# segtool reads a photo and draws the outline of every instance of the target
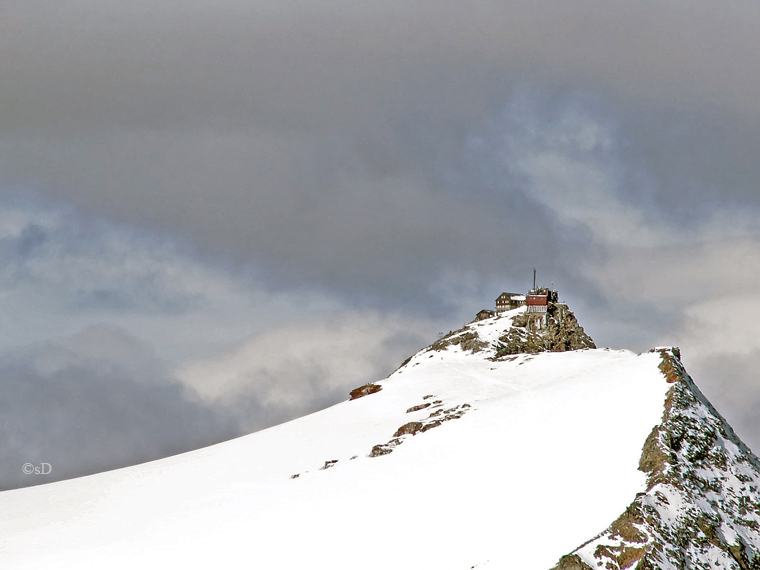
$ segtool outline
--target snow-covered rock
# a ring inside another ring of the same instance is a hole
[[[614,570],[626,568],[675,570],[700,569],[760,569],[760,463],[698,389],[683,367],[677,349],[653,349],[661,356],[660,368],[671,387],[666,395],[662,421],[654,428],[644,444],[639,469],[648,475],[646,488],[605,531],[562,559],[557,569],[586,569],[599,567]]]

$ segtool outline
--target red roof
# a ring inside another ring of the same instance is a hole
[[[541,295],[528,295],[526,298],[526,304],[529,306],[542,306],[548,304],[548,294]]]

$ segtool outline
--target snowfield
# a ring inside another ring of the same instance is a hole
[[[512,356],[493,362],[494,344],[518,311],[469,325],[491,348],[472,353],[452,344],[442,350],[424,349],[384,381],[381,391],[245,437],[167,459],[64,482],[0,493],[0,567],[12,569],[217,568],[446,569],[497,568],[549,570],[558,559],[604,531],[646,487],[646,475],[637,469],[645,440],[662,417],[668,384],[659,367],[661,355],[604,349]],[[450,416],[432,429],[399,436],[384,455],[369,457],[375,445],[389,444],[400,427],[411,422],[428,423]]]

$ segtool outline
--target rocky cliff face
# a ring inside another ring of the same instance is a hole
[[[658,349],[662,357],[660,368],[672,387],[668,392],[661,423],[655,427],[644,444],[639,467],[649,477],[646,492],[639,493],[623,514],[602,533],[560,560],[553,570],[625,569],[652,570],[723,569],[754,570],[760,568],[760,463],[698,389],[683,367],[677,349]]]
[[[499,340],[499,345],[497,349],[497,357],[522,353],[553,352],[561,352],[586,348],[596,348],[595,343],[584,331],[571,311],[563,303],[551,306],[544,320],[540,317],[523,312],[513,317],[511,326]]]
[[[533,354],[541,352],[562,352],[596,347],[595,343],[586,333],[566,304],[553,304],[545,315],[528,314],[525,307],[504,313],[495,317],[471,323],[461,329],[451,332],[431,345],[430,350],[440,351],[456,345],[464,351],[475,353],[483,351],[490,354],[495,359],[518,354]],[[490,331],[492,323],[503,324],[498,328],[502,331],[496,339],[481,334],[482,327],[487,327]]]

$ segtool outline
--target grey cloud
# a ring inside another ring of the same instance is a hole
[[[160,312],[166,314],[181,314],[186,312],[196,304],[198,300],[188,296],[173,298],[165,292],[155,287],[155,280],[150,279],[136,283],[134,288],[128,290],[91,288],[87,290],[78,290],[71,297],[71,308],[76,311],[125,312]]]
[[[22,258],[27,257],[44,244],[48,237],[46,232],[40,225],[32,223],[25,227],[20,234],[16,243],[16,253]]]
[[[0,224],[3,235],[0,239],[0,283],[6,292],[25,288],[54,299],[66,310],[114,313],[182,314],[204,306],[203,294],[187,292],[184,284],[173,277],[171,266],[165,263],[168,254],[174,257],[169,240],[151,239],[147,232],[131,232],[78,215],[69,209],[10,199],[0,199]]]
[[[147,231],[140,227],[117,225],[76,212],[71,207],[46,201],[0,196],[0,292],[4,296],[0,324],[0,350],[22,350],[27,346],[71,335],[84,328],[105,322],[128,331],[151,344],[162,357],[174,362],[190,357],[195,358],[228,349],[244,338],[287,320],[297,320],[340,307],[338,299],[303,288],[296,293],[274,290],[262,283],[255,273],[236,270],[222,260],[195,256],[191,248],[179,242],[176,236]]]
[[[16,357],[5,356],[0,371],[0,466],[0,489],[7,489],[39,484],[93,473],[160,458],[225,440],[242,433],[236,423],[218,410],[194,400],[185,390],[162,373],[162,366],[142,343],[117,330],[102,327],[81,334],[61,344],[43,346]],[[38,465],[44,461],[53,467],[49,475],[26,475],[21,470],[26,462]]]
[[[6,102],[4,172],[34,184],[46,195],[72,201],[110,219],[167,229],[194,240],[204,252],[255,265],[278,287],[315,286],[390,303],[409,298],[417,307],[427,294],[425,284],[450,270],[482,272],[484,280],[508,279],[510,273],[527,273],[536,258],[555,271],[570,250],[586,256],[586,237],[563,229],[525,195],[523,181],[502,172],[503,181],[469,176],[476,168],[462,157],[468,135],[485,129],[519,87],[532,86],[538,117],[549,122],[576,93],[592,93],[592,110],[619,120],[622,161],[635,165],[620,190],[625,198],[668,221],[697,216],[717,201],[713,183],[727,170],[738,200],[757,202],[748,189],[755,167],[749,153],[732,153],[756,132],[755,76],[742,71],[753,65],[754,17],[742,3],[721,7],[719,19],[711,3],[692,3],[688,14],[664,5],[657,8],[591,1],[574,4],[417,2],[371,4],[328,2],[310,10],[298,3],[168,3],[164,5],[78,2],[55,8],[55,20],[20,4],[8,12],[21,23],[2,36],[8,54],[0,100]],[[700,137],[695,154],[684,151],[694,132],[705,135],[728,114],[747,125],[743,133]],[[701,199],[689,199],[697,177]]]
[[[143,377],[147,383],[152,379],[168,377],[165,367],[152,346],[146,342],[133,336],[113,325],[100,324],[87,327],[68,337],[49,341],[40,346],[31,348],[16,354],[16,358],[22,357],[24,365],[42,376],[50,376],[71,369],[89,370],[103,377],[118,377],[129,378],[139,383]]]
[[[398,112],[401,96],[438,95],[429,104],[466,114],[471,93],[483,104],[483,86],[500,74],[527,74],[617,89],[636,96],[677,97],[711,103],[716,100],[756,112],[757,77],[745,71],[755,66],[757,16],[747,1],[720,6],[701,1],[691,3],[688,12],[675,5],[654,6],[592,0],[569,4],[561,2],[471,2],[393,1],[378,5],[334,0],[309,8],[298,2],[204,2],[128,3],[79,1],[45,10],[46,1],[17,4],[10,8],[3,35],[4,52],[16,55],[4,66],[12,79],[3,87],[8,94],[17,91],[40,93],[35,99],[9,98],[17,112],[9,120],[47,127],[49,122],[125,121],[130,125],[156,126],[197,122],[230,127],[255,122],[282,127],[346,126],[370,109]],[[435,92],[435,85],[449,87],[450,94]],[[53,89],[48,96],[42,96],[44,86]]]
[[[174,376],[205,401],[212,402],[239,418],[242,426],[249,431],[309,413],[344,400],[353,388],[385,377],[405,359],[426,343],[426,338],[439,324],[398,315],[392,316],[365,311],[335,314],[315,322],[285,323],[243,343],[234,351],[183,365],[174,371]]]
[[[543,217],[541,211],[521,196],[498,197],[480,196],[479,188],[450,188],[427,173],[399,173],[373,175],[364,171],[351,173],[337,163],[361,165],[361,160],[340,141],[324,140],[325,149],[294,146],[281,157],[263,141],[244,138],[192,137],[178,145],[161,137],[148,136],[142,147],[129,155],[132,170],[119,174],[124,145],[138,144],[129,141],[101,148],[94,163],[107,174],[112,167],[130,189],[113,203],[102,206],[105,215],[126,220],[138,217],[196,240],[215,254],[258,265],[263,275],[281,287],[317,286],[350,294],[361,292],[396,300],[424,295],[427,281],[450,266],[481,267],[489,274],[499,269],[490,261],[509,252],[510,258],[524,261],[542,244],[550,240],[550,224],[546,219],[541,228],[527,219]],[[92,180],[79,180],[76,186],[91,189],[92,204],[107,202]],[[80,161],[75,153],[61,159],[68,164]],[[153,164],[156,156],[163,157],[160,166]],[[332,173],[324,164],[336,164]]]
[[[757,191],[760,171],[756,158],[760,152],[759,122],[758,117],[737,116],[723,108],[696,108],[669,102],[658,104],[639,104],[616,108],[616,115],[626,142],[620,149],[622,160],[633,167],[621,190],[621,194],[627,200],[648,211],[657,213],[664,224],[686,227],[704,221],[717,211],[741,211],[749,207],[755,210],[760,209],[760,195]]]

